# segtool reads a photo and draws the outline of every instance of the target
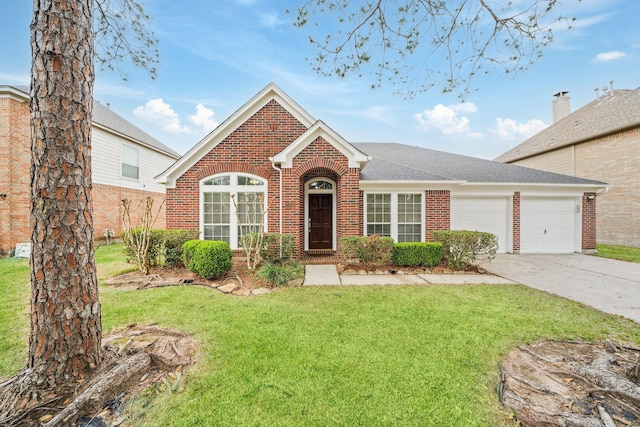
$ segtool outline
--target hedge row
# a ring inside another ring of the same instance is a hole
[[[440,264],[442,259],[442,244],[434,242],[406,242],[394,244],[393,248],[392,259],[393,263],[398,266],[406,266],[413,267],[417,266],[428,267],[432,267]]]

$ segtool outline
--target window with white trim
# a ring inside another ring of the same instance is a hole
[[[204,240],[220,240],[229,243],[232,249],[241,248],[239,240],[244,233],[257,231],[259,227],[265,220],[263,214],[266,203],[267,190],[266,181],[259,177],[246,174],[228,173],[213,176],[201,181],[200,188],[201,198],[201,231]]]
[[[140,157],[140,152],[138,148],[126,144],[122,144],[121,157],[121,176],[125,178],[139,179]]]
[[[397,194],[397,214],[398,222],[397,237],[396,242],[418,242],[422,241],[422,199],[421,194]]]
[[[423,211],[422,194],[418,193],[367,193],[365,201],[365,231],[367,235],[391,236],[396,242],[418,242],[423,241]]]
[[[367,216],[366,225],[367,235],[391,236],[391,194],[367,194],[367,201],[366,205],[367,211]]]

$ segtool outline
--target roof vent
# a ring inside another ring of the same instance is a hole
[[[570,92],[567,91],[561,91],[553,95],[555,99],[553,99],[552,103],[553,121],[554,123],[569,115],[570,113],[570,97],[566,95]]]

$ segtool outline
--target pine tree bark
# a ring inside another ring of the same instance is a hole
[[[32,129],[31,202],[32,247],[31,260],[31,326],[27,367],[35,377],[35,382],[46,388],[54,388],[83,379],[100,364],[101,356],[101,313],[95,264],[91,189],[91,133],[94,73],[93,58],[93,0],[34,0],[34,16],[31,26],[32,61],[31,80],[31,125]]]

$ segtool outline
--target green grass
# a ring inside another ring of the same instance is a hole
[[[574,303],[520,286],[306,287],[281,290],[262,297],[236,298],[203,288],[175,287],[138,291],[124,291],[102,286],[103,330],[134,322],[154,323],[191,332],[201,343],[200,359],[190,372],[185,391],[172,396],[148,412],[145,425],[160,426],[500,426],[513,425],[499,406],[493,389],[499,379],[498,365],[509,351],[518,345],[546,338],[594,340],[608,338],[639,345],[640,329],[635,323],[601,313]],[[24,338],[16,343],[2,334],[0,340],[12,352],[24,353]],[[21,365],[1,365],[0,375],[12,375]],[[0,283],[5,283],[5,264],[0,260]],[[22,280],[14,273],[12,281]]]
[[[640,248],[607,245],[601,244],[596,245],[597,252],[592,255],[608,258],[632,262],[640,263]]]

